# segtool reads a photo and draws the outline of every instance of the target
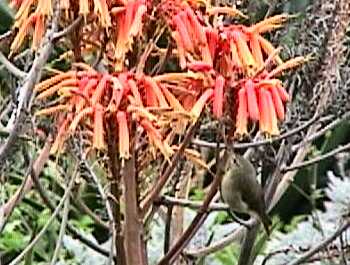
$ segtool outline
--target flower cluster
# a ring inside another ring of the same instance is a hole
[[[54,76],[36,86],[37,100],[59,98],[58,104],[38,111],[38,115],[56,114],[59,125],[58,133],[53,151],[60,150],[65,138],[74,133],[78,128],[89,131],[91,147],[100,150],[105,148],[107,120],[114,119],[118,132],[118,145],[121,158],[128,159],[132,134],[130,121],[136,121],[137,125],[148,137],[150,145],[156,148],[168,159],[173,153],[172,142],[176,134],[182,134],[189,123],[194,121],[199,117],[206,105],[211,104],[213,116],[219,119],[229,114],[234,122],[233,127],[238,136],[247,135],[252,124],[258,123],[260,130],[268,135],[279,135],[279,123],[285,119],[285,104],[291,99],[278,76],[284,72],[305,62],[305,57],[298,57],[285,62],[279,57],[278,50],[263,34],[282,27],[290,16],[285,14],[273,16],[251,26],[235,23],[226,23],[223,18],[234,17],[239,21],[248,17],[235,8],[222,6],[211,6],[210,1],[196,0],[153,1],[149,0],[59,0],[62,16],[65,24],[81,15],[84,19],[83,24],[79,26],[83,35],[76,44],[84,51],[80,61],[92,53],[91,47],[100,47],[102,59],[110,73],[99,73],[86,65],[80,70],[74,70]],[[17,10],[15,27],[20,28],[11,48],[14,53],[20,46],[31,27],[34,28],[32,47],[37,48],[45,30],[45,24],[53,12],[53,0],[12,0],[13,5]],[[177,72],[167,72],[157,75],[147,75],[139,71],[138,64],[150,66],[158,54],[165,54],[156,42],[142,45],[146,38],[159,39],[159,32],[171,48],[167,59],[178,62]],[[134,43],[137,36],[142,43]],[[102,44],[102,34],[107,40]],[[164,29],[158,32],[156,28]],[[228,102],[235,102],[231,106]]]
[[[147,9],[145,0],[114,1],[102,0],[93,0],[93,4],[88,0],[59,0],[59,8],[65,16],[65,20],[69,21],[79,15],[83,17],[88,29],[95,29],[96,24],[111,34],[116,41],[113,44],[117,65],[116,67],[119,71],[123,64],[125,53],[130,50],[133,38],[141,32],[142,28],[142,19]],[[39,46],[41,40],[45,31],[47,22],[53,13],[53,0],[11,0],[11,6],[17,10],[14,27],[18,29],[16,37],[11,46],[11,50],[13,53],[18,51],[26,36],[34,29],[32,45],[32,49],[36,50]],[[101,29],[96,30],[101,32]]]
[[[148,76],[136,76],[130,72],[112,74],[101,74],[90,68],[89,70],[71,71],[54,76],[42,82],[36,86],[37,100],[45,100],[54,96],[60,96],[59,103],[44,109],[39,110],[35,115],[48,115],[57,114],[61,124],[58,130],[58,135],[52,149],[54,153],[60,150],[65,139],[76,131],[79,125],[91,132],[91,147],[102,151],[106,146],[106,122],[109,118],[114,119],[118,133],[119,154],[122,159],[128,159],[130,155],[129,151],[130,143],[130,121],[134,119],[143,129],[149,138],[149,142],[159,150],[168,159],[173,153],[168,140],[163,138],[163,132],[171,130],[177,133],[182,132],[188,123],[199,115],[204,105],[192,102],[186,101],[188,93],[176,92],[185,95],[179,101],[171,90],[176,78],[170,74],[152,77]],[[183,76],[182,81],[195,83],[199,81],[200,76],[195,77],[188,74],[187,78]],[[186,111],[183,105],[191,108],[190,112]]]

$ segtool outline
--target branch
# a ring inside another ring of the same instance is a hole
[[[116,248],[115,252],[117,253],[118,257],[116,261],[116,265],[126,265],[126,256],[124,244],[125,241],[122,229],[122,224],[121,199],[122,192],[120,186],[121,181],[120,168],[120,160],[119,156],[117,152],[117,143],[116,134],[117,130],[115,120],[115,113],[112,113],[108,120],[107,127],[107,131],[108,147],[107,151],[109,160],[109,167],[110,171],[109,182],[112,184],[110,189],[113,197],[113,202],[114,228],[116,232],[114,242],[116,243],[112,246]]]
[[[319,162],[328,158],[334,156],[339,153],[342,152],[349,150],[350,150],[350,143],[343,146],[341,146],[333,150],[322,155],[316,157],[307,161],[306,161],[299,163],[293,163],[291,166],[283,168],[282,171],[285,172],[291,171],[305,167],[306,167]]]
[[[30,165],[26,173],[25,172],[25,177],[23,182],[21,186],[9,200],[0,208],[0,212],[3,213],[3,220],[0,219],[0,233],[5,226],[6,222],[10,216],[12,212],[15,207],[21,200],[28,191],[32,188],[33,182],[32,176],[33,170],[35,175],[39,175],[43,168],[45,163],[49,158],[49,154],[52,143],[52,138],[49,136],[43,148],[34,163]]]
[[[68,221],[68,217],[70,205],[70,196],[68,196],[65,202],[62,215],[64,215],[63,216],[58,237],[56,241],[56,247],[50,264],[53,265],[55,265],[60,251],[63,239],[64,234],[65,235],[67,223]],[[76,171],[73,176],[74,179],[78,171]]]
[[[227,157],[229,153],[225,152],[223,158],[220,160],[219,141],[217,141],[216,157],[216,161],[219,161],[218,163],[216,175],[212,183],[209,191],[204,200],[202,207],[198,211],[196,215],[190,224],[182,235],[175,243],[166,255],[159,261],[158,265],[162,265],[173,264],[173,263],[190,241],[196,233],[205,220],[209,213],[207,209],[212,200],[216,194],[222,178],[222,169],[221,165],[225,165],[228,157]],[[222,133],[219,127],[217,137]]]
[[[124,242],[126,254],[126,260],[128,265],[138,264],[139,265],[145,265],[146,256],[145,258],[144,255],[145,251],[143,250],[144,246],[142,238],[143,231],[142,222],[140,216],[138,205],[137,187],[136,172],[136,164],[135,151],[133,147],[131,157],[131,158],[126,161],[123,170],[123,179],[125,190],[125,205],[127,205],[125,212],[124,232],[125,236],[125,242]]]
[[[23,258],[24,258],[28,251],[30,251],[33,247],[41,238],[45,233],[53,221],[59,213],[59,211],[70,194],[71,190],[74,185],[75,181],[75,176],[73,176],[70,181],[69,185],[66,190],[64,195],[51,216],[45,225],[42,229],[27,247],[8,265],[16,265],[20,263]]]
[[[175,206],[186,207],[195,210],[197,210],[203,207],[203,201],[190,201],[192,200],[176,198],[168,196],[162,196],[157,200],[155,202],[156,205]],[[226,211],[230,208],[227,204],[223,203],[210,203],[210,204],[207,209],[209,211]]]
[[[318,252],[326,247],[346,230],[350,227],[350,222],[348,221],[340,227],[335,233],[328,238],[321,242],[313,248],[306,252],[298,258],[291,262],[286,265],[298,265],[304,263],[310,258]]]
[[[311,135],[302,142],[295,146],[293,146],[292,151],[295,151],[299,149],[305,145],[307,143],[312,142],[322,136],[327,132],[330,130],[331,130],[337,126],[341,123],[349,119],[350,117],[350,111],[343,114],[342,113],[342,117],[338,118],[318,131]]]
[[[196,122],[192,125],[185,136],[185,137],[180,147],[173,157],[172,158],[171,163],[167,168],[163,175],[160,176],[150,192],[146,198],[144,199],[142,205],[141,203],[142,215],[143,215],[147,212],[149,208],[157,197],[158,197],[160,192],[167,182],[174,169],[182,155],[182,154],[186,147],[190,144],[191,140],[199,125],[199,122],[200,118],[198,118]]]
[[[272,143],[280,141],[294,135],[307,128],[320,119],[320,115],[316,112],[313,117],[309,120],[300,126],[294,129],[290,130],[285,133],[278,136],[270,139],[252,142],[244,143],[235,143],[231,145],[232,149],[236,150],[249,148],[272,144]],[[208,142],[203,140],[197,139],[193,139],[192,142],[194,144],[202,147],[215,148],[216,148],[216,143],[212,142]],[[226,147],[225,143],[220,143],[218,147],[222,149],[226,148]]]
[[[18,103],[17,108],[13,114],[15,119],[10,119],[9,124],[5,127],[10,128],[9,134],[10,133],[9,137],[6,140],[0,147],[0,169],[11,155],[9,152],[10,148],[13,146],[17,139],[19,128],[25,118],[26,118],[32,95],[34,86],[39,80],[41,75],[41,71],[46,63],[53,48],[52,38],[57,29],[59,14],[59,8],[56,8],[52,21],[52,26],[50,30],[48,30],[42,42],[42,44],[35,58],[31,68],[24,82],[22,87],[17,90],[19,90]]]
[[[112,207],[97,176],[89,164],[86,160],[87,159],[83,159],[84,166],[86,167],[90,175],[95,183],[97,187],[97,189],[106,207],[106,209],[109,221],[109,228],[112,232],[112,238],[111,247],[109,255],[109,263],[107,264],[111,265],[113,261],[114,251],[114,247],[115,243],[116,235],[115,223],[113,215]]]
[[[2,52],[0,50],[0,62],[8,71],[9,72],[15,76],[22,79],[23,77],[24,79],[27,75],[27,73],[21,70],[6,58]]]
[[[83,21],[83,18],[80,14],[70,25],[61,31],[54,34],[52,38],[52,41],[55,41],[69,34]]]

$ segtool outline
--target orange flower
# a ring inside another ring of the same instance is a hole
[[[207,89],[201,96],[197,101],[193,107],[192,106],[191,113],[194,117],[196,119],[199,117],[202,111],[205,106],[206,103],[211,99],[214,94],[214,90],[212,89]]]
[[[116,60],[115,69],[117,71],[121,71],[123,68],[126,53],[130,50],[133,42],[134,37],[141,33],[143,24],[142,21],[143,15],[146,13],[147,9],[146,5],[144,4],[142,0],[130,0],[126,3],[125,10],[121,10],[117,13],[116,17],[118,26],[117,35],[117,41],[114,48],[115,52],[114,56]]]
[[[37,50],[43,37],[45,28],[45,23],[44,16],[38,13],[35,18],[35,27],[32,44],[32,48],[33,50]]]
[[[224,95],[224,90],[225,80],[223,76],[219,75],[216,79],[214,91],[213,104],[213,113],[216,118],[221,118],[223,114]]]
[[[93,148],[100,150],[105,148],[104,135],[104,109],[101,104],[97,104],[94,109],[94,115],[93,134]]]
[[[150,141],[152,143],[156,146],[168,161],[170,162],[170,158],[173,154],[173,151],[170,146],[166,142],[162,140],[162,137],[158,130],[147,120],[146,119],[142,119],[140,123],[141,125],[145,130],[146,131]]]
[[[106,0],[94,0],[94,12],[99,16],[101,25],[106,28],[111,26],[111,18],[109,13],[108,6]]]
[[[237,135],[242,136],[248,134],[247,128],[248,124],[248,110],[247,101],[246,90],[243,88],[241,88],[238,92],[238,108],[236,120],[236,134],[239,134]]]
[[[126,113],[122,111],[119,111],[117,114],[117,119],[119,135],[119,154],[121,159],[128,159],[130,158],[129,145],[130,145],[129,140],[129,132],[127,119],[126,117]]]
[[[254,58],[248,46],[246,38],[243,33],[238,30],[236,30],[232,32],[232,36],[235,42],[240,60],[243,64],[248,75],[249,76],[253,75],[258,68],[258,67]]]
[[[254,121],[258,121],[260,116],[259,111],[258,102],[257,98],[256,93],[254,82],[250,79],[249,79],[245,82],[244,87],[246,91],[248,107],[248,111],[250,118]]]

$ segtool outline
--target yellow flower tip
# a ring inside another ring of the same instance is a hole
[[[89,0],[79,0],[79,14],[83,16],[86,22],[86,18],[89,13],[90,13],[89,4]]]
[[[285,62],[274,69],[268,74],[266,78],[268,79],[272,78],[281,74],[286,70],[287,70],[298,67],[303,64],[307,62],[312,59],[311,55],[309,55],[305,57],[303,56],[299,56],[291,59]]]
[[[70,118],[68,116],[61,124],[58,129],[56,137],[50,151],[51,154],[55,154],[61,151],[65,140],[67,136],[67,131],[68,123],[70,122]]]
[[[166,159],[170,162],[170,158],[173,154],[174,152],[167,142],[162,139],[162,136],[159,131],[155,128],[151,122],[145,119],[144,119],[140,121],[141,126],[145,129],[149,138],[150,142],[154,144],[156,148],[160,150],[160,151]]]
[[[40,110],[35,113],[35,116],[49,115],[53,114],[57,112],[63,111],[67,111],[72,107],[66,104],[61,104],[59,105],[58,105],[44,109]]]
[[[210,16],[216,15],[221,13],[224,14],[235,17],[238,16],[243,18],[248,19],[249,17],[234,7],[224,6],[216,6],[214,7],[208,8],[206,12]]]
[[[159,119],[156,116],[149,112],[146,108],[140,106],[136,106],[130,105],[127,108],[127,112],[133,113],[137,115],[139,117],[145,118],[151,121],[156,121]]]
[[[120,110],[117,114],[117,119],[119,135],[119,152],[120,158],[125,160],[130,158],[130,146],[129,133],[128,124],[127,120],[126,113]]]
[[[194,105],[191,110],[191,114],[195,121],[196,120],[197,120],[206,104],[213,96],[214,94],[214,90],[212,89],[207,89],[201,96]]]
[[[94,0],[94,11],[100,18],[100,20],[102,27],[107,28],[111,26],[111,18],[109,13],[108,6],[106,0]]]

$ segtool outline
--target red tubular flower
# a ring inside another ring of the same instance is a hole
[[[234,30],[232,33],[233,38],[237,47],[238,54],[241,61],[246,69],[245,69],[248,75],[249,76],[253,74],[257,68],[257,65],[255,60],[248,46],[247,41],[245,38],[244,34],[242,33],[238,30]]]
[[[279,120],[283,121],[285,116],[284,106],[277,87],[269,87],[269,90],[271,94],[273,103],[274,105],[277,116],[279,119]]]
[[[93,148],[100,150],[105,148],[104,135],[104,109],[101,104],[97,104],[94,108],[94,116],[93,135]]]
[[[130,148],[128,123],[127,122],[126,113],[122,111],[119,111],[117,114],[117,119],[119,135],[119,154],[121,159],[128,159],[130,158],[130,154],[129,149]]]
[[[245,82],[244,87],[246,90],[247,95],[248,111],[250,118],[254,121],[258,121],[259,119],[260,114],[259,113],[258,103],[256,93],[254,82],[250,79],[249,79]]]
[[[62,123],[59,127],[55,140],[50,150],[50,153],[53,154],[58,152],[61,151],[62,147],[66,137],[67,137],[67,128],[69,123],[71,119],[71,117],[68,117],[64,119]]]
[[[272,106],[269,106],[268,93],[264,88],[261,88],[259,92],[259,101],[260,117],[259,121],[260,131],[264,132],[268,132],[270,127],[270,119],[269,108]]]
[[[130,79],[129,81],[128,79],[128,84],[130,88],[137,105],[139,106],[143,106],[142,98],[136,83],[134,80]]]
[[[146,131],[150,141],[152,143],[156,146],[168,161],[170,161],[170,159],[169,159],[172,155],[173,154],[173,150],[171,148],[166,142],[162,140],[162,136],[159,132],[152,124],[152,123],[145,119],[142,119],[140,123],[141,125],[145,130]]]
[[[66,87],[78,87],[80,81],[74,78],[70,78],[72,79],[67,79],[41,92],[37,97],[38,100],[41,100],[53,95],[58,91],[63,88]]]
[[[92,97],[91,101],[92,105],[95,105],[100,102],[102,98],[104,93],[107,86],[107,82],[111,79],[111,76],[108,74],[104,74],[101,80],[99,81],[95,91]]]
[[[84,117],[91,115],[94,113],[94,108],[92,107],[88,107],[80,111],[79,112],[74,118],[71,123],[68,130],[70,134],[71,133],[74,133],[79,124]]]
[[[186,28],[185,24],[180,14],[178,14],[173,18],[173,22],[176,27],[177,30],[180,38],[183,43],[186,50],[193,53],[194,52],[194,48],[193,41],[189,34],[189,33]]]
[[[213,113],[216,118],[221,118],[223,114],[224,93],[224,90],[225,80],[223,76],[219,75],[216,79],[214,91],[213,106]]]
[[[238,108],[236,120],[236,134],[240,135],[240,136],[248,134],[247,128],[248,124],[248,110],[247,101],[246,90],[243,88],[241,88],[238,92]]]
[[[263,67],[264,65],[263,55],[261,49],[257,34],[251,34],[250,39],[250,46],[252,53],[253,56],[257,64],[259,69]]]
[[[187,68],[186,67],[186,64],[185,49],[183,42],[180,37],[178,32],[174,31],[176,32],[172,32],[172,34],[171,34],[175,41],[177,46],[178,55],[180,68],[183,69]]]
[[[146,88],[146,98],[149,97],[150,101],[149,103],[155,105],[149,105],[148,103],[148,106],[158,106],[158,102],[160,107],[165,108],[169,107],[169,106],[161,90],[157,84],[152,78],[147,76],[147,77],[144,78],[144,80]]]
[[[279,85],[278,84],[277,88],[279,95],[282,100],[282,101],[286,102],[290,101],[290,97],[289,95],[283,86]]]
[[[35,27],[33,36],[32,47],[33,50],[37,50],[38,49],[44,34],[45,28],[45,21],[44,16],[38,13],[35,17]]]
[[[269,124],[268,133],[271,135],[279,135],[278,123],[275,110],[274,105],[271,94],[267,91],[266,94],[268,105],[269,120]]]
[[[207,62],[200,61],[196,61],[194,62],[188,63],[187,66],[188,69],[197,72],[207,72],[213,69],[212,65],[207,63]]]
[[[111,26],[111,18],[109,13],[108,6],[106,2],[106,0],[94,0],[94,11],[100,18],[101,25],[106,28]]]
[[[208,44],[208,45],[210,52],[211,58],[215,58],[216,51],[218,44],[219,40],[219,36],[218,31],[219,30],[208,27],[205,32],[206,32],[206,36]]]
[[[199,22],[197,17],[193,11],[189,6],[186,6],[185,9],[188,19],[195,33],[195,38],[199,43],[199,45],[205,45],[207,44],[207,40],[204,28]]]

